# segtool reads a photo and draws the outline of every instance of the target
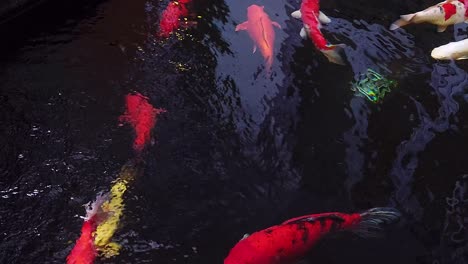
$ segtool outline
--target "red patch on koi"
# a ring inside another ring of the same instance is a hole
[[[92,264],[96,257],[97,253],[95,248],[92,234],[96,228],[95,217],[92,218],[84,222],[81,231],[81,236],[76,242],[75,246],[70,253],[67,258],[67,264]]]
[[[302,14],[302,18],[303,23],[309,27],[311,39],[316,47],[320,50],[330,50],[330,48],[327,41],[324,37],[319,28],[320,22],[318,21],[319,11],[319,0],[303,0],[300,9]]]
[[[180,19],[188,15],[188,10],[185,5],[191,1],[189,0],[181,0],[177,1],[171,1],[163,12],[161,16],[159,28],[160,28],[159,36],[164,37],[168,37],[171,33],[179,28],[181,24]]]
[[[141,152],[144,148],[150,141],[151,137],[151,132],[156,122],[157,115],[166,111],[163,109],[156,109],[148,102],[148,98],[141,95],[142,94],[136,93],[138,94],[130,94],[126,96],[126,110],[124,114],[119,118],[119,121],[128,123],[133,126],[136,136],[134,142],[133,147],[137,152]]]
[[[445,13],[445,20],[447,20],[451,18],[457,12],[456,9],[456,5],[450,3],[446,3],[442,5],[442,7]]]

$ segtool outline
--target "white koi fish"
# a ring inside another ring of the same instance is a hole
[[[404,15],[400,16],[401,18],[393,23],[390,27],[390,30],[394,30],[401,27],[411,24],[430,23],[438,26],[437,31],[440,32],[444,32],[448,26],[456,24],[461,23],[467,20],[467,10],[468,0],[447,0],[430,7],[422,11],[411,14]]]
[[[459,41],[455,42],[451,42],[445,45],[443,45],[432,50],[431,55],[434,59],[443,60],[457,60],[468,59],[468,39],[466,39]]]

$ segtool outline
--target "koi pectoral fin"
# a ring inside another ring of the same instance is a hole
[[[291,15],[292,17],[297,19],[301,19],[302,15],[300,11],[301,10],[298,10],[291,13]]]
[[[322,12],[320,10],[319,15],[319,17],[318,18],[321,23],[327,24],[331,23],[331,19]]]
[[[247,21],[245,22],[244,22],[236,26],[235,30],[236,32],[242,30],[247,30],[248,28],[248,21]]]
[[[307,33],[305,28],[303,27],[302,26],[300,33],[301,38],[306,39],[307,39]]]
[[[281,25],[278,23],[273,21],[272,24],[274,26],[280,29],[281,29]]]
[[[445,31],[447,28],[447,26],[438,26],[437,28],[437,32],[441,33]]]
[[[257,49],[257,46],[255,44],[253,47],[253,52],[251,53],[255,53]]]

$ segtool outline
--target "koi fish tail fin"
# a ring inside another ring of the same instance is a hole
[[[345,65],[346,64],[341,54],[343,53],[344,47],[347,45],[342,44],[339,44],[335,45],[327,45],[329,46],[325,49],[322,49],[321,51],[327,58],[330,62],[341,65]]]
[[[361,218],[360,222],[357,225],[354,229],[353,232],[363,237],[378,237],[384,226],[390,225],[397,222],[400,219],[401,215],[399,211],[393,208],[374,208],[360,214]]]
[[[391,24],[390,29],[391,30],[395,30],[402,27],[412,23],[412,20],[416,14],[407,14],[409,15],[404,15],[400,16],[400,19]]]
[[[267,76],[271,76],[273,60],[273,56],[270,56],[265,59],[265,66],[266,74]]]

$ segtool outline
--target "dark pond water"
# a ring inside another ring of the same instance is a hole
[[[83,204],[93,200],[99,191],[107,191],[121,168],[132,156],[132,129],[118,126],[118,116],[124,112],[124,96],[133,90],[149,96],[151,104],[169,111],[159,119],[154,132],[154,144],[147,150],[144,171],[127,192],[125,213],[115,238],[123,247],[120,255],[109,259],[98,259],[99,263],[221,263],[231,248],[243,235],[303,214],[333,211],[353,212],[377,206],[395,206],[403,212],[403,221],[380,239],[364,240],[345,233],[326,239],[313,250],[305,263],[468,263],[468,90],[468,62],[436,62],[429,57],[433,47],[468,37],[467,26],[461,24],[439,35],[431,25],[412,26],[396,32],[387,31],[389,25],[399,14],[422,9],[434,2],[426,1],[322,0],[322,8],[334,21],[323,29],[331,43],[346,43],[347,66],[332,65],[306,41],[299,37],[300,23],[287,15],[299,7],[299,1],[195,0],[188,8],[199,24],[177,38],[162,42],[156,37],[159,16],[169,1],[145,0],[53,1],[1,27],[0,58],[0,238],[0,263],[63,263],[79,234],[84,213]],[[252,43],[245,32],[234,32],[234,26],[246,20],[246,8],[252,4],[263,5],[272,19],[283,26],[276,31],[275,56],[272,78],[265,78],[261,54],[252,54]],[[350,82],[359,77],[368,67],[398,81],[398,86],[379,104],[374,104],[350,91]]]

